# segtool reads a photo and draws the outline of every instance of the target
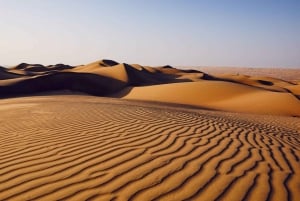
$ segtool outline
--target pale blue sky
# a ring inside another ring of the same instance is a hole
[[[105,58],[113,59],[122,62],[155,65],[216,66],[291,67],[300,67],[300,0],[294,0],[164,0],[26,0],[0,0],[0,65],[14,65],[20,62],[50,64],[60,63],[73,64],[82,64]]]

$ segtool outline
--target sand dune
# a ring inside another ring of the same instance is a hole
[[[291,81],[300,79],[300,74],[299,67],[297,68],[273,68],[275,67],[267,68],[260,68],[240,67],[202,67],[198,66],[200,67],[180,67],[184,69],[187,68],[201,69],[199,70],[212,74],[232,74],[236,75],[238,74],[242,75],[257,76],[264,76],[277,78]]]
[[[135,64],[130,65],[109,60],[101,60],[86,65],[74,66],[59,64],[48,66],[37,64],[22,64],[9,68],[0,68],[0,200],[22,201],[27,200],[85,200],[120,201],[135,200],[139,201],[158,200],[175,201],[179,200],[232,201],[238,200],[261,201],[297,201],[300,196],[300,82],[296,80],[286,80],[258,75],[226,74],[208,74],[202,71],[177,69],[170,66],[152,67]]]
[[[199,106],[206,109],[249,113],[283,115],[294,116],[299,116],[300,112],[300,101],[293,95],[289,93],[282,93],[254,88],[254,87],[229,82],[217,81],[212,82],[210,81],[200,81],[198,82],[190,82],[170,84],[158,85],[153,86],[133,87],[129,88],[126,94],[121,93],[120,97],[125,99],[142,100],[148,100],[173,103],[184,104]]]
[[[300,116],[300,97],[299,82],[269,77],[225,74],[220,75],[210,74],[195,70],[187,70],[177,69],[170,66],[155,67],[143,66],[136,64],[131,65],[127,64],[120,64],[111,60],[101,60],[86,65],[76,66],[72,66],[61,64],[46,66],[38,64],[29,64],[23,63],[11,68],[0,68],[0,97],[5,97],[29,95],[53,91],[66,90],[85,93],[98,96],[105,96],[121,98],[184,104],[196,106],[213,110],[218,110],[235,112],[265,114],[269,114],[293,116]]]
[[[4,99],[0,100],[0,200],[153,200],[220,200],[224,201],[245,200],[256,201],[269,200],[280,201],[297,200],[300,196],[300,148],[300,122],[298,118],[279,116],[252,115],[211,111],[123,100],[88,96],[63,95],[65,96],[40,96]],[[177,83],[178,94],[189,96],[185,85],[191,84],[199,90],[208,84],[208,88],[224,85],[220,95],[225,100],[231,96],[233,101],[253,93],[264,93],[253,87],[218,81],[203,81],[198,82]],[[207,103],[214,99],[215,94],[202,97]],[[167,84],[160,94],[172,89],[172,84]],[[268,93],[287,96],[287,93],[268,91]],[[229,94],[225,91],[227,87],[233,87]]]

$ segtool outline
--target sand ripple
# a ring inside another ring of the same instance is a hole
[[[88,98],[77,96],[62,96],[58,99],[53,97],[1,100],[1,105],[13,104],[8,110],[0,115],[0,200],[208,200],[255,200],[297,200],[300,196],[300,153],[299,122],[298,118],[246,115],[214,112],[192,109],[181,109],[117,100],[108,100],[104,98]],[[23,107],[17,106],[20,103],[29,105]]]

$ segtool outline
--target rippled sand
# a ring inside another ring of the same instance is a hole
[[[223,200],[251,200],[255,201],[270,200],[278,201],[297,200],[300,196],[300,131],[300,118],[280,116],[252,115],[235,113],[228,113],[167,105],[79,95],[59,95],[13,98],[0,100],[0,200],[138,200]]]

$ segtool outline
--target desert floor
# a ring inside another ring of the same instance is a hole
[[[266,200],[283,201],[300,199],[300,122],[298,117],[269,115],[255,115],[207,110],[188,107],[128,100],[80,95],[66,95],[46,96],[25,97],[0,99],[0,200],[135,200],[139,201],[154,200],[200,200],[204,201],[217,200],[225,201],[246,200],[259,201]]]

